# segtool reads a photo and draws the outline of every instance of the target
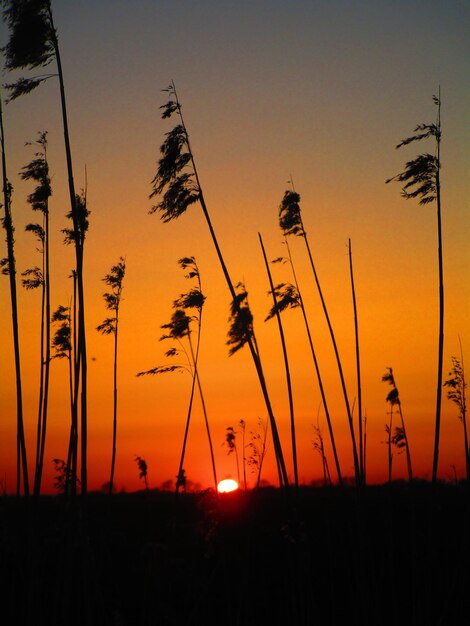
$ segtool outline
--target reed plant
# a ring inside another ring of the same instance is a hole
[[[70,208],[70,214],[73,224],[76,267],[78,306],[78,327],[77,346],[78,350],[75,365],[80,370],[75,373],[75,380],[80,390],[81,442],[81,490],[84,496],[87,492],[87,348],[86,343],[83,268],[83,246],[80,241],[81,217],[82,210],[81,196],[76,193],[75,188],[64,79],[58,34],[54,22],[51,0],[3,0],[3,18],[9,30],[9,39],[3,50],[6,70],[11,71],[25,70],[36,71],[40,68],[47,68],[55,60],[56,71],[18,78],[15,82],[5,85],[9,92],[9,101],[30,93],[40,85],[52,78],[58,77],[64,137]]]
[[[189,341],[191,332],[190,328],[191,318],[181,309],[176,309],[172,315],[170,322],[161,326],[167,330],[167,333],[162,336],[159,340],[172,339],[179,343],[180,349],[173,347],[166,352],[167,357],[179,356],[181,352],[185,355],[187,362],[168,365],[158,365],[148,370],[137,373],[137,377],[149,375],[158,375],[178,371],[187,371],[191,376],[191,388],[184,432],[183,441],[177,475],[175,495],[178,496],[180,484],[180,478],[183,467],[186,451],[189,429],[192,413],[196,382],[196,376],[188,353],[181,341],[187,336]]]
[[[118,391],[117,383],[118,373],[118,348],[119,316],[120,306],[122,295],[123,282],[126,268],[125,259],[121,256],[116,265],[112,266],[110,273],[105,275],[103,279],[104,283],[112,290],[103,294],[107,310],[112,311],[112,317],[108,317],[97,327],[97,331],[105,335],[113,335],[114,339],[113,380],[113,422],[112,445],[112,453],[109,486],[109,494],[112,495],[114,486],[114,477],[116,457],[117,425]]]
[[[358,420],[359,458],[359,469],[361,484],[365,486],[365,464],[364,437],[363,420],[362,397],[361,370],[360,352],[359,331],[356,294],[353,266],[352,247],[351,240],[349,237],[348,242],[348,250],[353,307],[354,320],[355,338],[356,367],[357,379]]]
[[[2,273],[8,275],[9,279],[14,350],[16,394],[16,424],[17,428],[16,445],[16,492],[19,497],[22,481],[24,496],[30,495],[26,444],[24,426],[20,346],[17,297],[16,270],[14,228],[11,208],[12,186],[7,177],[7,171],[5,139],[2,105],[0,97],[0,137],[2,161],[3,203],[4,213],[2,224],[6,232],[7,252],[7,257],[1,260]]]
[[[137,465],[139,472],[139,479],[143,479],[146,491],[149,491],[148,476],[148,465],[146,459],[140,456],[135,455],[135,461]]]
[[[319,425],[313,425],[314,434],[314,438],[312,442],[313,448],[316,453],[320,456],[322,462],[323,478],[323,483],[325,487],[331,484],[331,477],[325,450],[323,434]]]
[[[259,489],[261,479],[261,475],[264,461],[268,447],[267,439],[268,431],[268,418],[264,422],[260,417],[258,420],[258,429],[255,431],[250,431],[250,440],[247,446],[249,453],[247,457],[247,465],[251,468],[251,472],[256,474],[256,489]]]
[[[457,406],[458,410],[458,418],[461,422],[463,427],[463,432],[466,476],[466,480],[470,483],[470,461],[467,422],[467,416],[466,393],[467,384],[465,376],[462,346],[461,348],[460,359],[454,356],[451,357],[452,367],[449,373],[449,378],[444,382],[444,386],[447,387],[447,398]]]
[[[307,234],[303,223],[300,205],[300,196],[294,189],[285,191],[283,198],[279,207],[279,224],[287,242],[287,237],[291,235],[301,237],[304,241],[324,314],[327,324],[335,355],[345,404],[351,439],[356,482],[356,484],[360,484],[360,470],[352,414],[348,397],[344,375],[343,368],[338,349],[336,339],[315,265],[313,259]]]
[[[39,212],[42,216],[42,224],[34,223],[26,225],[26,230],[36,235],[40,246],[39,250],[42,258],[42,267],[39,273],[33,270],[33,278],[28,269],[24,274],[25,278],[23,283],[26,288],[32,289],[41,286],[40,363],[40,377],[36,445],[36,457],[34,483],[34,495],[39,496],[41,489],[47,426],[50,374],[51,350],[51,301],[50,278],[50,254],[49,199],[52,193],[47,156],[47,132],[40,132],[35,144],[39,146],[39,151],[34,154],[33,160],[22,169],[20,175],[23,180],[34,181],[36,186],[33,192],[28,195],[28,202],[33,210]]]
[[[333,454],[338,481],[341,486],[343,484],[343,480],[331,418],[319,364],[314,345],[300,287],[298,282],[289,244],[286,237],[285,243],[289,257],[279,257],[273,261],[274,263],[285,262],[289,263],[292,273],[294,284],[288,283],[281,283],[274,287],[276,298],[276,306],[279,313],[281,313],[285,310],[290,309],[300,308],[302,315],[313,360],[322,402],[324,408]],[[273,306],[268,317],[275,315]]]
[[[193,287],[186,293],[180,295],[173,303],[174,312],[169,323],[162,325],[166,332],[159,340],[170,339],[178,343],[178,347],[173,347],[166,352],[166,357],[173,357],[178,356],[182,353],[186,358],[186,363],[179,363],[171,365],[158,366],[146,371],[140,372],[136,376],[161,374],[178,371],[187,371],[191,376],[192,381],[178,472],[176,486],[176,495],[178,495],[180,484],[179,478],[183,469],[196,385],[197,384],[201,401],[208,440],[215,488],[217,491],[217,474],[213,447],[206,405],[198,370],[201,336],[203,307],[205,299],[202,289],[201,277],[197,263],[194,257],[182,257],[178,262],[181,268],[188,271],[185,278],[196,279],[197,285]],[[192,330],[191,325],[193,321],[197,321],[197,339],[195,349],[191,338]],[[193,312],[195,309],[196,315],[188,316],[187,311]],[[188,349],[182,344],[186,337]]]
[[[205,399],[203,392],[198,369],[201,342],[203,311],[203,307],[205,300],[205,296],[203,295],[201,277],[198,265],[194,256],[180,258],[178,263],[183,270],[188,270],[186,278],[191,279],[195,279],[197,283],[196,287],[191,288],[189,292],[180,295],[180,297],[174,301],[173,306],[181,309],[185,311],[196,311],[197,329],[197,338],[195,350],[193,344],[189,342],[191,360],[195,379],[198,387],[203,413],[209,447],[215,489],[217,492],[217,483],[218,485],[216,466],[211,433]]]
[[[246,492],[247,488],[246,463],[246,423],[243,419],[239,421],[239,426],[241,434],[242,440],[242,461],[243,477],[244,489]]]
[[[390,384],[392,388],[385,399],[390,405],[390,422],[387,431],[388,436],[389,458],[389,481],[391,474],[391,463],[390,456],[391,444],[393,444],[399,449],[405,449],[406,454],[408,477],[410,485],[413,479],[411,456],[405,425],[402,407],[392,368],[388,366],[386,373],[382,376],[382,381]],[[401,425],[396,428],[392,435],[392,418],[395,407],[400,417]]]
[[[52,339],[52,343],[53,359],[66,359],[68,362],[68,378],[71,422],[70,420],[69,441],[67,455],[67,459],[64,466],[67,468],[64,490],[66,496],[76,494],[76,488],[79,482],[77,475],[77,456],[78,434],[77,414],[75,402],[74,383],[74,374],[76,370],[74,366],[74,347],[75,341],[73,336],[72,307],[60,305],[52,315],[51,322],[54,327],[54,333]]]
[[[156,173],[152,181],[152,191],[149,198],[159,198],[158,202],[150,209],[151,213],[160,213],[161,220],[168,222],[181,216],[192,204],[199,203],[203,212],[231,297],[236,314],[241,305],[223,257],[208,211],[182,111],[183,110],[173,82],[165,91],[169,96],[167,103],[161,106],[163,120],[176,115],[179,121],[174,128],[168,132],[160,150],[161,154]],[[251,333],[246,333],[246,340],[256,369],[272,430],[275,454],[281,477],[281,483],[287,487],[289,483],[276,421],[271,405],[264,373],[258,351]]]
[[[236,441],[238,432],[231,426],[226,428],[225,439],[224,443],[227,448],[227,455],[235,454],[234,455],[236,461],[237,475],[237,479],[239,486],[241,483],[241,479],[239,457],[237,443]]]
[[[262,238],[260,233],[258,233],[261,248],[270,286],[270,291],[273,301],[273,306],[265,321],[267,321],[275,316],[277,320],[283,355],[286,378],[288,397],[291,434],[292,452],[294,475],[294,484],[297,491],[299,486],[298,473],[297,448],[296,441],[295,417],[292,385],[289,362],[285,337],[282,321],[278,304],[277,293],[273,282],[272,275],[265,250]]]
[[[83,365],[82,360],[85,355],[81,341],[80,284],[79,277],[80,273],[78,270],[73,270],[71,275],[73,280],[73,324],[74,386],[73,409],[75,415],[74,420],[76,424],[75,432],[77,437],[77,450],[74,456],[74,464],[78,467],[78,437],[80,431],[80,447],[81,467],[80,476],[81,494],[86,496],[87,490],[87,440],[87,412],[83,410],[85,401],[83,383]],[[81,194],[77,194],[75,200],[77,219],[73,219],[72,212],[67,213],[67,217],[73,221],[72,228],[66,228],[62,230],[65,244],[71,244],[80,249],[82,261],[85,241],[89,226],[89,211],[87,207],[87,200],[86,191],[82,190]],[[75,479],[72,486],[79,484]]]
[[[439,90],[439,96],[433,96],[433,101],[437,109],[436,122],[429,124],[423,123],[416,126],[412,135],[402,140],[396,147],[398,149],[423,140],[430,139],[434,142],[433,153],[423,153],[405,163],[405,169],[400,173],[386,180],[386,184],[394,181],[402,184],[402,197],[406,199],[419,199],[419,205],[426,205],[436,202],[437,217],[438,279],[439,302],[438,358],[434,445],[432,469],[432,481],[434,485],[437,481],[441,416],[443,365],[444,335],[444,287],[442,237],[441,188],[440,173],[441,164],[440,151],[442,134],[441,125],[441,99]]]

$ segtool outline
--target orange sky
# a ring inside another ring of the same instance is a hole
[[[176,475],[190,388],[188,375],[136,378],[135,373],[165,362],[160,326],[170,320],[172,301],[190,286],[176,262],[182,256],[195,255],[200,268],[206,301],[199,371],[212,427],[219,477],[237,474],[234,460],[222,445],[226,429],[244,419],[250,432],[266,412],[248,350],[228,358],[226,342],[229,296],[200,208],[194,205],[179,221],[167,225],[148,213],[150,186],[164,133],[172,124],[159,118],[160,90],[173,78],[179,91],[208,207],[233,280],[245,280],[255,321],[255,329],[291,475],[287,398],[281,351],[275,321],[263,322],[271,303],[257,233],[261,231],[270,259],[284,254],[276,212],[291,173],[301,197],[303,217],[343,360],[350,399],[355,397],[354,335],[346,240],[352,238],[360,327],[364,406],[368,417],[368,467],[370,481],[386,479],[385,420],[387,387],[380,380],[387,366],[393,366],[404,410],[415,474],[429,478],[431,470],[437,351],[437,269],[435,208],[400,199],[400,186],[383,184],[417,153],[414,146],[396,152],[393,147],[420,122],[432,122],[436,113],[431,97],[441,83],[443,135],[442,161],[444,253],[446,301],[445,374],[462,338],[464,354],[470,354],[469,183],[469,7],[464,3],[429,2],[424,19],[418,2],[366,2],[353,7],[350,3],[260,2],[245,3],[211,2],[166,4],[118,2],[82,2],[79,7],[53,5],[63,53],[77,188],[83,185],[87,166],[90,228],[85,251],[89,376],[89,488],[99,488],[108,479],[111,454],[112,402],[112,338],[99,335],[95,329],[105,316],[102,278],[122,254],[127,262],[121,314],[117,488],[139,488],[135,454],[147,458],[150,486],[157,486]],[[52,255],[52,308],[70,301],[73,251],[63,246],[60,230],[66,226],[67,196],[57,85],[51,82],[5,107],[8,171],[14,187],[13,207],[18,271],[40,263],[33,239],[23,226],[36,219],[24,199],[32,189],[15,175],[33,154],[24,143],[35,139],[38,130],[48,129],[53,192],[51,201]],[[299,311],[288,311],[283,317],[292,371],[297,419],[300,479],[307,483],[321,478],[321,463],[311,444],[321,398]],[[332,349],[303,244],[297,239],[291,243],[327,393],[344,475],[353,474],[347,423]],[[15,394],[8,280],[0,280],[0,478],[9,492],[15,488]],[[19,298],[27,447],[33,465],[38,373],[40,295],[19,289]],[[69,420],[65,362],[53,362],[44,488],[51,490],[54,457],[65,458]],[[463,441],[456,410],[444,397],[440,476],[464,475]],[[211,472],[200,402],[196,399],[185,467],[188,478],[204,486],[210,484]],[[264,478],[277,481],[271,444]],[[292,280],[286,266],[273,266],[275,282]],[[403,455],[394,457],[395,476],[404,476],[405,460]],[[326,437],[325,416],[320,410],[320,424]]]

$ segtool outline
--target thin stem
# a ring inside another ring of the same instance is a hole
[[[78,298],[78,351],[76,363],[80,365],[80,371],[76,371],[76,387],[81,381],[81,492],[84,497],[87,493],[87,363],[84,296],[83,277],[83,242],[79,240],[79,221],[73,175],[72,157],[70,143],[64,81],[59,45],[55,30],[50,2],[48,2],[48,11],[51,30],[51,40],[54,48],[58,72],[65,147],[71,212],[75,237],[75,244]]]
[[[43,419],[44,393],[45,361],[44,349],[45,333],[44,323],[45,325],[45,281],[44,277],[45,265],[45,239],[42,254],[42,272],[43,280],[41,290],[41,310],[40,333],[40,370],[39,391],[38,410],[36,440],[36,453],[34,483],[33,492],[34,496],[38,496],[40,492],[41,458],[41,447],[42,439]]]
[[[4,222],[7,238],[8,262],[9,277],[12,313],[12,320],[15,362],[17,413],[17,473],[16,490],[18,497],[20,494],[21,472],[23,476],[23,488],[25,497],[29,495],[29,483],[23,415],[23,403],[21,373],[19,333],[16,280],[16,265],[14,253],[14,232],[11,211],[11,189],[7,176],[5,142],[2,105],[0,97],[0,135],[2,158],[2,165],[3,187],[5,217]]]
[[[352,444],[356,483],[359,484],[360,480],[360,473],[357,449],[355,436],[352,416],[341,362],[333,329],[328,312],[321,288],[311,252],[307,236],[301,219],[300,217],[302,234],[306,247],[322,306],[329,330],[332,343],[337,363],[346,409]]]
[[[365,483],[364,474],[364,461],[363,438],[362,396],[360,357],[359,340],[358,323],[357,308],[353,269],[352,252],[351,239],[348,239],[349,262],[354,316],[356,356],[357,385],[358,391],[358,417],[359,457],[359,465],[361,484]]]
[[[114,347],[113,385],[113,422],[112,445],[112,455],[110,475],[109,494],[112,495],[113,491],[114,476],[116,456],[117,426],[118,391],[117,386],[118,358],[118,335],[119,313],[119,307],[117,307],[115,313]]]
[[[366,486],[367,482],[367,416],[365,412],[363,422],[363,485]]]
[[[287,247],[289,260],[293,275],[294,281],[299,297],[300,306],[304,320],[310,348],[315,368],[321,396],[325,412],[335,463],[339,484],[342,485],[343,483],[339,460],[336,447],[332,424],[322,380],[318,362],[314,348],[307,317],[304,306],[303,301],[291,255],[290,247],[286,237],[285,242]]]
[[[392,461],[393,457],[391,443],[392,445],[392,436],[393,414],[393,404],[391,404],[390,409],[389,431],[388,432],[388,482],[391,483],[392,477]]]
[[[41,335],[43,340],[45,334],[45,347],[42,341],[41,350],[42,365],[41,382],[43,386],[42,401],[42,423],[39,450],[39,458],[37,464],[35,480],[35,495],[40,495],[44,460],[47,425],[51,353],[51,327],[50,282],[50,257],[49,234],[49,208],[47,197],[45,201],[44,224],[43,269],[43,281],[42,314]],[[44,141],[43,146],[45,163],[47,163],[47,147]],[[42,183],[46,184],[47,180]]]
[[[243,469],[244,491],[248,490],[247,489],[246,467],[246,460],[245,451],[246,447],[245,442],[245,435],[246,425],[244,421],[243,423],[242,436],[242,457]]]
[[[196,371],[193,369],[192,378],[191,391],[187,413],[187,417],[185,427],[182,448],[176,481],[175,495],[177,498],[179,491],[180,483],[180,479],[182,475],[185,454],[190,422],[194,397],[195,388],[196,380]]]
[[[464,367],[464,358],[462,344],[460,336],[459,337],[460,356],[461,374],[462,395],[461,402],[461,414],[463,426],[464,436],[464,446],[466,466],[466,478],[469,483],[470,481],[470,459],[469,450],[468,435],[466,417],[466,392],[465,394],[466,385]]]
[[[261,248],[264,259],[272,296],[274,308],[276,315],[281,342],[285,369],[288,395],[289,409],[291,432],[292,452],[294,472],[294,480],[296,491],[299,485],[298,476],[296,437],[293,395],[291,377],[284,332],[281,317],[279,312],[277,299],[271,273],[262,238],[260,233],[258,233]]]
[[[256,350],[253,338],[248,333],[247,341],[255,366],[258,376],[263,396],[270,421],[276,458],[277,458],[280,487],[288,487],[289,483],[280,440],[276,422],[272,408],[262,367],[260,358]],[[236,293],[220,249],[205,202],[195,162],[188,135],[182,114],[181,107],[178,100],[174,83],[172,83],[181,123],[184,129],[188,149],[199,193],[199,201],[210,232],[211,237],[225,278],[231,295],[232,301],[237,303]]]
[[[441,108],[440,86],[439,89],[439,99],[437,124],[438,132],[436,138],[436,156],[437,160],[436,175],[437,224],[438,234],[438,257],[439,279],[439,325],[438,348],[438,363],[437,382],[436,405],[435,434],[432,475],[432,482],[434,486],[437,480],[439,449],[440,429],[442,394],[443,362],[444,338],[444,292],[443,269],[442,236],[441,202],[440,183],[440,164]]]
[[[216,469],[213,446],[212,441],[204,396],[200,380],[198,368],[198,363],[200,343],[200,336],[202,321],[202,309],[200,309],[198,323],[198,335],[196,347],[196,351],[194,352],[190,334],[188,335],[188,339],[190,347],[190,351],[195,375],[202,406],[204,418],[210,451],[212,469],[213,473],[215,491],[217,494],[217,487],[218,483]]]

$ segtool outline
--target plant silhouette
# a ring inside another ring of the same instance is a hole
[[[15,360],[16,404],[17,440],[16,449],[16,494],[20,495],[21,480],[23,480],[23,489],[25,496],[29,495],[29,483],[26,445],[24,428],[22,384],[18,313],[16,278],[16,263],[14,247],[14,229],[11,208],[12,187],[7,176],[6,152],[2,105],[0,98],[0,136],[2,160],[3,202],[4,214],[2,224],[6,232],[7,248],[7,257],[1,261],[2,273],[9,276],[10,297],[12,310],[12,324]]]
[[[396,145],[396,149],[430,138],[434,141],[435,154],[425,153],[421,154],[411,161],[406,162],[404,171],[388,179],[386,183],[394,181],[403,184],[402,195],[405,199],[419,199],[419,205],[425,205],[436,202],[437,212],[438,266],[439,278],[439,320],[438,343],[438,364],[436,402],[434,447],[432,473],[432,481],[434,485],[437,479],[439,450],[442,391],[444,336],[444,291],[442,239],[441,196],[440,169],[441,118],[441,102],[439,89],[439,97],[433,95],[433,101],[437,108],[437,118],[435,123],[417,125],[413,134]]]
[[[98,332],[107,335],[112,334],[114,337],[114,354],[113,377],[113,424],[112,447],[112,455],[109,486],[109,494],[111,495],[113,491],[116,456],[117,424],[117,416],[118,394],[117,384],[118,364],[118,343],[119,321],[119,312],[122,295],[123,281],[125,275],[126,267],[124,258],[120,257],[117,264],[112,267],[110,273],[105,276],[103,280],[107,286],[112,290],[103,294],[107,310],[111,311],[113,315],[105,319],[97,328]]]
[[[457,406],[458,410],[458,419],[462,422],[463,428],[466,469],[466,477],[468,482],[470,482],[470,462],[468,438],[467,423],[467,416],[466,393],[467,383],[465,379],[464,364],[462,350],[460,359],[454,356],[451,357],[452,364],[452,368],[449,374],[449,378],[444,382],[444,386],[447,387],[447,398]]]
[[[287,289],[283,295],[283,301],[278,302],[278,292],[274,286],[273,280],[261,234],[258,233],[261,248],[270,286],[270,291],[273,301],[273,306],[265,321],[267,321],[275,316],[277,320],[283,355],[288,395],[289,409],[291,432],[292,451],[294,474],[294,484],[297,491],[299,484],[298,475],[297,449],[296,440],[295,417],[291,377],[287,349],[280,311],[289,306],[295,307],[297,301],[294,294],[290,294]]]
[[[361,479],[357,448],[351,410],[347,393],[343,370],[334,332],[315,266],[308,239],[303,223],[300,206],[300,195],[293,189],[291,190],[286,190],[278,210],[279,216],[279,224],[287,241],[287,237],[291,235],[302,237],[304,241],[313,273],[318,292],[329,331],[335,355],[346,409],[351,438],[356,481],[358,485]]]
[[[137,465],[139,472],[139,479],[143,479],[144,481],[146,491],[150,490],[149,489],[148,480],[148,466],[146,461],[143,457],[135,455],[135,461]]]
[[[411,483],[413,479],[411,457],[408,440],[406,432],[405,425],[401,403],[392,368],[389,367],[381,380],[390,384],[392,388],[386,398],[386,402],[390,403],[390,424],[387,431],[386,429],[389,439],[389,451],[392,443],[399,449],[405,449],[407,462],[408,476],[409,482]],[[401,426],[396,428],[394,434],[392,434],[392,416],[394,407],[397,407],[401,422]],[[391,475],[391,460],[389,460],[390,465],[389,476],[389,480]]]
[[[309,345],[313,360],[321,397],[326,417],[335,464],[339,484],[342,485],[343,482],[341,469],[329,410],[319,365],[311,334],[307,317],[290,249],[287,239],[285,239],[285,243],[288,253],[288,258],[279,257],[273,261],[273,263],[288,262],[291,268],[294,281],[295,284],[287,283],[281,283],[274,287],[276,297],[278,313],[288,309],[300,308],[306,329]],[[274,315],[274,310],[271,308],[268,319]]]
[[[238,484],[240,485],[241,483],[240,471],[238,450],[236,442],[237,431],[235,431],[233,427],[231,426],[226,428],[225,442],[224,442],[228,449],[227,454],[230,455],[233,453],[236,459],[237,475]]]
[[[52,339],[53,359],[67,359],[68,365],[69,392],[71,421],[70,425],[69,440],[66,465],[67,473],[64,491],[65,495],[69,495],[70,489],[74,495],[79,482],[77,476],[77,450],[78,432],[76,408],[74,402],[74,375],[75,369],[73,361],[74,350],[73,346],[71,308],[60,305],[52,315],[51,322],[55,327],[55,331]]]
[[[229,356],[233,355],[251,341],[255,347],[256,353],[259,358],[258,351],[253,332],[253,316],[248,301],[248,293],[243,283],[239,282],[235,287],[237,291],[236,296],[231,305],[230,311],[228,337],[226,342],[229,347]]]
[[[262,469],[267,449],[268,419],[264,422],[259,417],[258,422],[258,431],[250,431],[250,441],[247,446],[249,453],[247,457],[247,463],[253,473],[257,473],[256,484],[256,489],[259,489],[261,478]]]
[[[359,459],[359,467],[361,482],[364,486],[366,481],[365,468],[365,453],[363,425],[362,394],[361,376],[360,353],[359,331],[356,294],[354,278],[351,238],[349,237],[348,242],[348,250],[353,307],[354,318],[355,338],[356,365],[357,381],[358,416]]]
[[[28,197],[28,201],[34,211],[39,211],[42,215],[43,225],[36,223],[28,224],[25,229],[35,235],[40,246],[39,251],[42,258],[42,268],[33,268],[22,273],[24,277],[23,284],[27,289],[33,289],[41,287],[40,357],[40,378],[36,444],[36,457],[34,483],[34,495],[38,496],[41,490],[41,486],[47,426],[51,353],[51,299],[50,288],[49,199],[52,194],[47,157],[47,132],[40,132],[36,143],[40,148],[30,163],[23,167],[20,175],[23,180],[31,180],[37,183],[34,190]]]
[[[214,453],[206,405],[198,370],[198,366],[201,336],[203,306],[205,301],[205,297],[202,292],[201,278],[198,266],[194,257],[183,257],[177,262],[183,270],[189,270],[185,278],[197,280],[197,286],[191,288],[189,292],[180,295],[173,303],[174,311],[170,322],[161,326],[169,332],[163,335],[159,340],[172,339],[178,342],[180,350],[174,347],[166,352],[167,357],[178,356],[181,350],[186,357],[188,364],[179,364],[167,366],[158,366],[147,371],[138,373],[137,376],[167,373],[177,371],[188,371],[192,378],[192,382],[188,409],[178,472],[177,477],[182,472],[184,461],[194,398],[195,386],[197,382],[202,406],[209,445],[215,490],[217,490],[217,477]],[[194,349],[191,337],[191,324],[193,320],[197,320],[197,338],[196,349]],[[186,311],[196,309],[196,316],[188,316]],[[187,338],[189,353],[185,348],[181,340]],[[177,479],[176,486],[176,495],[178,495],[180,484]]]
[[[81,491],[84,496],[87,492],[87,360],[83,274],[83,246],[79,234],[83,223],[81,224],[82,203],[75,189],[64,80],[57,30],[54,24],[51,0],[3,0],[3,18],[9,30],[9,40],[2,50],[5,58],[5,68],[10,71],[27,69],[32,70],[47,67],[55,60],[57,71],[29,77],[20,77],[16,82],[5,85],[10,93],[9,102],[29,93],[45,81],[54,77],[58,78],[64,137],[70,207],[70,214],[73,224],[75,255],[78,304],[78,322],[77,355],[74,366],[77,370],[74,375],[75,383],[75,401],[78,411],[78,397],[80,389],[81,427]]]
[[[322,462],[323,476],[323,482],[324,486],[331,485],[331,478],[327,459],[325,451],[324,440],[322,432],[320,427],[317,423],[317,425],[313,425],[314,434],[314,438],[312,442],[313,447],[314,451],[318,453],[320,457]]]
[[[239,307],[239,303],[236,291],[229,274],[208,212],[182,112],[182,108],[177,95],[174,82],[164,91],[169,94],[170,100],[165,104],[161,106],[163,119],[169,118],[176,114],[180,122],[168,133],[161,147],[161,157],[158,163],[157,172],[152,181],[152,191],[149,198],[160,197],[160,201],[150,209],[150,213],[159,212],[163,221],[167,222],[181,216],[189,206],[198,201],[201,207],[209,229],[223,273],[231,295],[232,302],[231,306]],[[280,484],[287,487],[289,483],[276,421],[274,416],[261,363],[258,352],[253,342],[252,335],[248,334],[246,338],[258,376],[270,421],[273,437],[274,447],[279,473]],[[246,310],[240,314],[246,314]]]

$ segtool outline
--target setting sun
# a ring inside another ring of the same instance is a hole
[[[221,493],[227,493],[232,492],[238,489],[239,487],[238,483],[235,480],[231,479],[224,479],[218,483],[218,492]]]

